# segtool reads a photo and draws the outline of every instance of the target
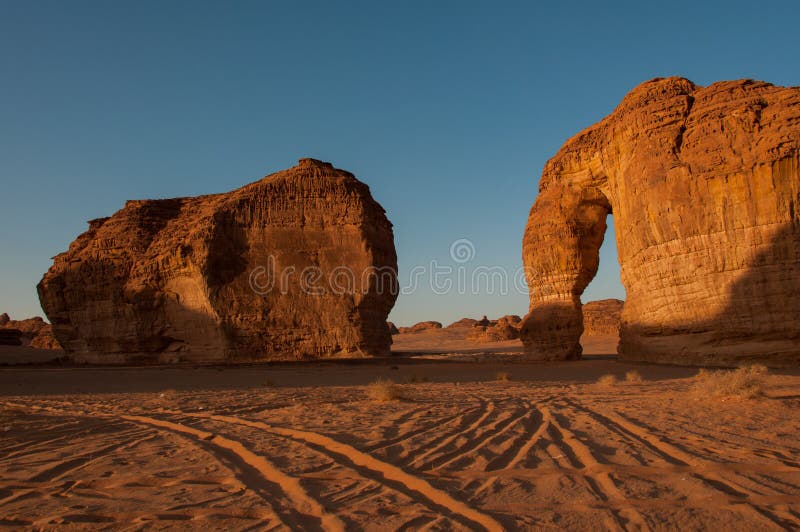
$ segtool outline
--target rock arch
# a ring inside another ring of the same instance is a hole
[[[622,316],[620,356],[629,360],[716,365],[762,360],[776,366],[800,363],[800,143],[800,87],[785,88],[750,80],[722,82],[702,88],[681,77],[647,81],[629,93],[611,115],[570,139],[544,167],[538,196],[529,216],[523,244],[523,259],[530,291],[530,309],[520,332],[531,359],[573,359],[581,356],[579,339],[583,329],[580,295],[597,272],[598,253],[606,227],[606,215],[614,214],[622,281],[628,295]]]

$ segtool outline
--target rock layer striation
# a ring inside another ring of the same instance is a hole
[[[372,197],[368,188],[351,174],[315,159],[301,159],[298,165],[229,193],[177,199],[130,201],[112,217],[89,221],[89,229],[72,243],[68,251],[55,257],[54,263],[38,285],[39,297],[56,337],[72,359],[94,363],[150,363],[184,361],[235,361],[363,356],[388,353],[392,338],[385,322],[397,296],[396,261],[392,227],[380,205]]]
[[[620,329],[621,313],[624,306],[624,302],[617,299],[607,299],[603,300],[591,301],[583,305],[582,309],[584,329],[583,334],[591,336],[604,335],[618,335]]]
[[[775,366],[800,363],[800,89],[747,80],[720,82],[702,88],[683,78],[653,79],[635,88],[608,117],[571,138],[545,166],[535,204],[530,213],[523,244],[523,258],[532,301],[520,335],[532,359],[569,359],[581,356],[579,338],[583,330],[580,295],[596,273],[608,215],[613,213],[622,280],[627,293],[621,324],[620,356],[624,359],[684,364],[733,365],[759,360]]]

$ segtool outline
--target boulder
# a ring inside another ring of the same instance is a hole
[[[616,299],[605,299],[586,303],[582,307],[584,329],[583,334],[592,336],[603,335],[618,335],[620,327],[620,318],[624,303],[623,301]]]
[[[530,359],[573,359],[581,356],[579,339],[584,328],[580,295],[596,273],[608,215],[613,213],[622,281],[628,295],[621,316],[619,354],[625,360],[704,365],[737,365],[758,360],[771,365],[796,365],[800,360],[800,108],[800,87],[780,87],[753,80],[727,81],[701,87],[684,78],[653,79],[635,88],[608,117],[572,137],[545,166],[523,240],[523,260],[530,292],[530,309],[522,328],[522,338]]]
[[[385,322],[397,296],[396,259],[392,227],[382,207],[372,198],[368,187],[350,173],[314,159],[301,159],[298,165],[228,193],[186,198],[131,201],[111,217],[89,221],[89,229],[54,259],[54,263],[38,285],[40,301],[53,326],[55,336],[74,361],[96,363],[228,362],[388,355],[392,339]]]

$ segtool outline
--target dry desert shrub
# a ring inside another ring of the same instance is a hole
[[[598,379],[597,384],[601,386],[614,386],[617,382],[617,377],[611,374],[607,374],[602,376]]]
[[[626,373],[625,377],[625,381],[629,383],[639,383],[643,382],[643,378],[639,372],[635,370],[631,370]]]
[[[511,380],[510,374],[507,372],[498,372],[496,375],[496,380],[498,381],[502,381],[506,382]]]
[[[386,402],[389,401],[396,401],[404,399],[401,387],[389,379],[378,379],[378,380],[366,386],[366,393],[369,398],[376,401]]]
[[[716,371],[700,370],[692,387],[693,394],[699,398],[731,398],[752,399],[763,395],[765,386],[764,377],[768,372],[765,366],[757,364],[738,368],[734,370],[720,370]]]

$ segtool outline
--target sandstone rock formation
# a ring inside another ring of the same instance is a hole
[[[13,344],[27,346],[40,349],[48,349],[59,350],[62,348],[53,335],[52,326],[44,321],[41,317],[35,317],[22,320],[12,320],[5,312],[0,317],[0,331],[10,329],[19,331],[20,335],[20,344]]]
[[[399,330],[393,322],[387,322],[387,326],[389,330],[391,335],[394,335],[399,334]]]
[[[470,318],[464,318],[452,323],[445,328],[449,329],[454,328],[471,327],[476,324],[478,320]]]
[[[398,329],[400,334],[417,333],[435,329],[441,329],[443,325],[439,322],[435,321],[423,321],[416,324],[410,327],[399,327]]]
[[[0,345],[4,345],[17,346],[23,345],[22,338],[22,332],[18,329],[8,328],[0,329]]]
[[[397,295],[396,260],[392,227],[380,205],[372,197],[368,187],[349,173],[314,159],[300,159],[299,164],[229,193],[177,199],[130,201],[112,217],[89,221],[89,229],[72,243],[68,251],[57,256],[38,287],[41,303],[68,355],[78,361],[106,363],[299,359],[340,356],[355,357],[388,353],[392,339],[385,321]]]
[[[583,322],[584,328],[583,335],[619,335],[621,314],[624,305],[623,301],[616,299],[604,299],[606,300],[590,301],[582,306]]]
[[[475,323],[471,331],[467,336],[467,339],[478,342],[489,342],[511,340],[517,339],[521,336],[519,331],[521,322],[521,318],[516,315],[506,315],[494,321],[490,321],[485,317],[481,320]]]
[[[523,243],[523,259],[531,295],[530,311],[522,327],[522,339],[532,359],[569,359],[581,356],[579,338],[583,329],[580,294],[595,275],[608,214],[614,214],[622,281],[628,294],[622,314],[620,354],[624,359],[687,364],[739,364],[758,359],[773,365],[800,363],[800,87],[786,88],[750,80],[720,82],[702,88],[683,78],[655,79],[636,87],[609,116],[570,139],[544,167],[537,199],[531,211]]]

